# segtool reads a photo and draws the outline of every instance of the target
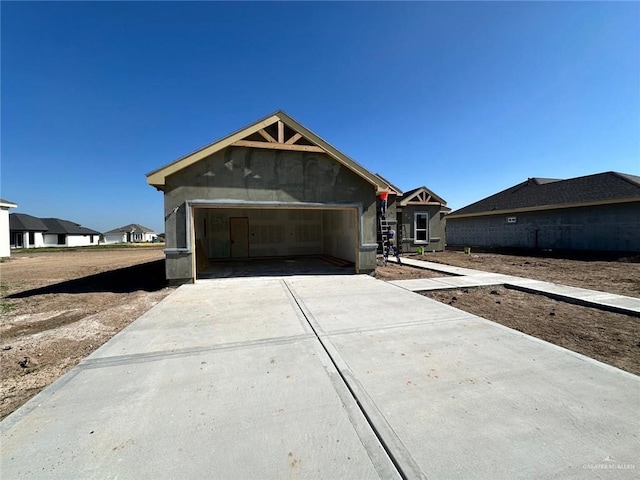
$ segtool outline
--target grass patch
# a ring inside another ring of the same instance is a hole
[[[4,298],[7,294],[9,290],[9,285],[5,283],[0,283],[0,316],[8,313],[15,307],[12,303]]]
[[[0,299],[0,315],[4,315],[10,312],[14,308],[13,304],[12,304],[4,299]]]

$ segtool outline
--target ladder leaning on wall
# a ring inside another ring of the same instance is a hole
[[[381,243],[383,255],[383,266],[387,266],[386,265],[388,261],[389,252],[391,248],[388,242],[389,238],[388,234],[391,227],[390,223],[397,223],[395,222],[389,222],[385,216],[380,216],[380,223]],[[400,244],[400,240],[398,236],[398,232],[396,229],[395,234],[395,243],[398,255],[396,258],[399,264],[401,263],[400,256],[399,258],[400,252],[399,246]]]

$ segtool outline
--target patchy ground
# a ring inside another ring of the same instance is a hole
[[[0,285],[2,296],[0,303],[0,398],[0,419],[6,416],[60,376],[171,292],[165,287],[163,247],[136,247],[138,248],[88,249],[19,253],[12,255],[11,260],[0,263]]]
[[[571,304],[541,296],[498,287],[483,287],[430,292],[424,295],[468,312],[496,322],[625,370],[640,375],[640,318]],[[478,254],[466,255],[461,252],[439,252],[413,258],[462,267],[530,278],[636,297],[640,297],[640,264],[627,261],[586,261],[491,254]],[[378,267],[374,276],[386,281],[415,278],[432,278],[447,275],[439,273],[390,263],[385,267]]]
[[[397,280],[402,280],[418,278],[436,278],[449,276],[445,273],[430,270],[426,270],[403,266],[397,264],[389,261],[385,267],[379,266],[375,271],[373,275],[375,278],[386,281]]]

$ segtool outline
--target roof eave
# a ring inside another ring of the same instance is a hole
[[[522,207],[509,209],[505,209],[468,213],[459,213],[453,212],[446,218],[466,218],[498,215],[518,213],[523,213],[540,211],[564,209],[605,205],[628,203],[640,202],[640,197],[627,197],[629,198],[624,198],[586,202],[581,202],[562,204],[543,205],[527,207]]]

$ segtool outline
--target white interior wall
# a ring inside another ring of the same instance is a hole
[[[323,253],[331,256],[350,261],[355,263],[356,247],[356,216],[354,210],[328,210],[323,212]]]
[[[234,208],[200,208],[195,210],[194,221],[196,228],[195,238],[200,242],[208,257],[213,258],[230,258],[229,219],[233,217],[247,217],[249,225],[249,256],[254,257],[309,255],[326,254],[355,263],[356,240],[357,236],[354,210],[284,209]]]
[[[250,257],[305,255],[322,254],[322,214],[319,210],[283,209],[200,209],[196,210],[194,221],[196,225],[196,239],[200,241],[209,258],[226,258],[230,257],[229,228],[230,218],[237,217],[248,217],[249,231],[249,253]]]

